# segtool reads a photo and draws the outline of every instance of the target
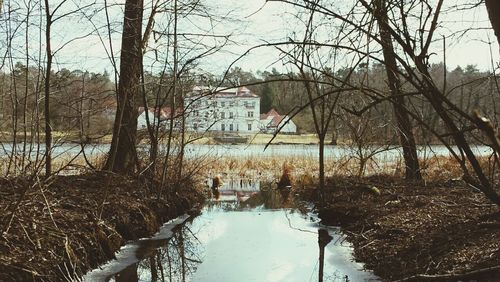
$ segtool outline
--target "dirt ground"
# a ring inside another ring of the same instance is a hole
[[[438,183],[410,183],[387,176],[374,176],[369,178],[360,179],[345,177],[329,179],[324,204],[318,204],[320,217],[325,224],[341,226],[354,246],[356,260],[364,262],[367,269],[371,269],[379,276],[386,281],[402,280],[407,281],[500,281],[500,208],[492,204],[480,193],[460,181],[450,181]],[[310,198],[314,193],[305,193]],[[372,187],[377,187],[379,194]]]
[[[195,212],[204,199],[200,192],[188,186],[171,193],[159,200],[141,180],[122,177],[104,172],[96,172],[91,174],[68,176],[58,176],[47,186],[32,185],[27,181],[20,179],[0,179],[0,232],[2,232],[0,239],[0,281],[66,281],[80,276],[108,260],[113,258],[116,250],[127,241],[155,234],[161,224],[186,212]],[[24,192],[26,193],[19,205],[16,205]]]

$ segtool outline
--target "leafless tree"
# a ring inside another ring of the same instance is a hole
[[[120,76],[117,97],[117,108],[113,132],[113,136],[110,150],[105,167],[108,170],[124,174],[134,173],[138,164],[137,162],[136,141],[138,102],[141,87],[140,83],[142,59],[142,34],[143,4],[143,0],[126,0],[125,7],[123,27],[120,69]]]
[[[443,0],[432,3],[425,1],[420,1],[418,5],[394,1],[387,2],[387,14],[392,16],[387,18],[379,11],[380,2],[371,2],[360,0],[353,6],[352,10],[358,13],[343,13],[337,6],[322,2],[320,6],[316,1],[302,0],[304,1],[283,1],[301,9],[309,10],[314,6],[314,10],[336,21],[344,23],[348,30],[360,32],[382,48],[387,45],[389,38],[382,35],[387,34],[392,36],[393,50],[399,50],[390,54],[390,50],[386,48],[384,55],[393,55],[397,65],[397,69],[386,56],[384,61],[374,52],[367,53],[362,50],[356,52],[370,57],[374,60],[384,64],[390,72],[398,74],[402,79],[416,90],[415,95],[420,95],[433,109],[447,129],[447,133],[458,148],[458,153],[453,150],[451,152],[458,162],[464,172],[464,180],[481,190],[493,202],[500,204],[500,197],[493,187],[492,179],[488,179],[478,159],[465,135],[471,131],[462,129],[472,126],[474,128],[482,128],[479,120],[470,113],[466,113],[455,105],[445,94],[442,88],[437,85],[430,74],[428,59],[431,53],[432,42],[439,24],[439,18],[442,12]],[[407,106],[398,103],[397,97],[391,96],[390,102],[404,108],[407,113],[420,124],[424,121],[418,119]],[[379,23],[380,32],[373,32],[366,23],[374,19]],[[331,47],[353,50],[351,40]],[[373,96],[375,106],[382,96]],[[393,89],[397,91],[397,85],[393,85]],[[411,32],[415,30],[419,32]]]

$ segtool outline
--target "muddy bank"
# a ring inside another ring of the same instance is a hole
[[[389,281],[404,279],[412,281],[451,281],[461,278],[466,281],[473,279],[481,281],[500,281],[500,209],[491,203],[480,193],[475,192],[460,181],[452,181],[437,183],[408,183],[389,176],[377,176],[363,179],[341,177],[329,180],[324,204],[319,204],[319,216],[325,224],[341,226],[354,246],[356,259],[365,263],[366,268],[374,270],[375,274]],[[307,190],[303,194],[304,198],[313,199],[314,190]],[[370,188],[374,186],[380,191],[380,195]]]
[[[203,200],[201,193],[187,184],[159,200],[154,192],[147,188],[143,181],[119,176],[103,172],[97,172],[91,174],[57,177],[46,187],[33,185],[21,180],[0,180],[0,190],[1,230],[7,230],[0,238],[0,281],[61,281],[81,276],[89,270],[114,257],[114,252],[127,241],[155,234],[161,224],[186,212],[195,212]],[[13,217],[9,216],[24,189],[29,186],[23,199]]]

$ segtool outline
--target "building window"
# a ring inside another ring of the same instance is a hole
[[[233,124],[230,124],[229,129],[231,131],[233,131]]]
[[[232,100],[229,104],[230,107],[234,107],[235,106],[235,102],[233,101]]]
[[[225,107],[225,102],[221,102],[221,107]]]
[[[221,112],[221,118],[224,119],[225,119],[225,112]]]
[[[221,131],[225,131],[225,124],[221,124]]]
[[[198,125],[199,124],[195,123],[193,125],[194,130],[197,130],[198,129]]]
[[[247,114],[248,117],[253,117],[254,115],[255,114],[251,111],[250,110]]]
[[[248,104],[248,102],[246,101],[244,101],[243,104],[246,108]]]
[[[255,107],[256,103],[254,100],[252,103],[252,107]]]
[[[231,118],[235,117],[233,116],[233,112],[230,112],[229,114],[229,118],[233,119]]]
[[[248,131],[251,131],[252,129],[252,124],[248,124]]]

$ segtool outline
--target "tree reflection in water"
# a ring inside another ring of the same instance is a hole
[[[113,278],[116,282],[125,281],[202,281],[221,278],[221,281],[235,281],[252,279],[256,281],[274,281],[269,277],[274,277],[279,280],[285,277],[290,278],[307,277],[311,280],[328,281],[348,281],[347,274],[355,281],[371,281],[372,276],[356,269],[357,265],[352,265],[346,253],[351,251],[345,249],[339,241],[344,238],[334,230],[319,224],[318,220],[307,213],[309,209],[294,199],[294,191],[275,189],[273,185],[252,181],[246,187],[242,181],[229,182],[218,189],[220,193],[219,199],[212,199],[208,201],[201,215],[173,228],[171,238],[156,240],[140,240],[138,249],[134,254],[141,262],[128,267]],[[231,263],[231,271],[226,267]]]
[[[189,279],[196,270],[198,265],[202,263],[203,251],[203,247],[193,232],[188,226],[189,219],[185,224],[180,225],[174,228],[172,237],[164,240],[145,241],[137,251],[136,256],[142,261],[129,266],[114,277],[115,282],[126,282],[149,281],[153,282],[174,281],[185,281]],[[263,186],[266,187],[261,191],[261,183],[258,181],[229,181],[227,187],[219,187],[213,201],[208,202],[206,207],[207,211],[221,209],[219,210],[230,211],[250,209],[261,206],[266,209],[275,209],[295,207],[297,203],[289,196],[290,190],[271,189],[271,184],[266,182]],[[221,199],[219,192],[225,197]],[[237,187],[241,189],[235,189]]]
[[[185,223],[174,228],[174,232],[171,238],[162,240],[147,241],[137,250],[136,255],[142,261],[129,266],[114,277],[115,282],[126,282],[149,281],[153,282],[176,281],[187,281],[191,275],[195,272],[198,265],[202,262],[201,255],[203,251],[200,244],[195,235]]]

